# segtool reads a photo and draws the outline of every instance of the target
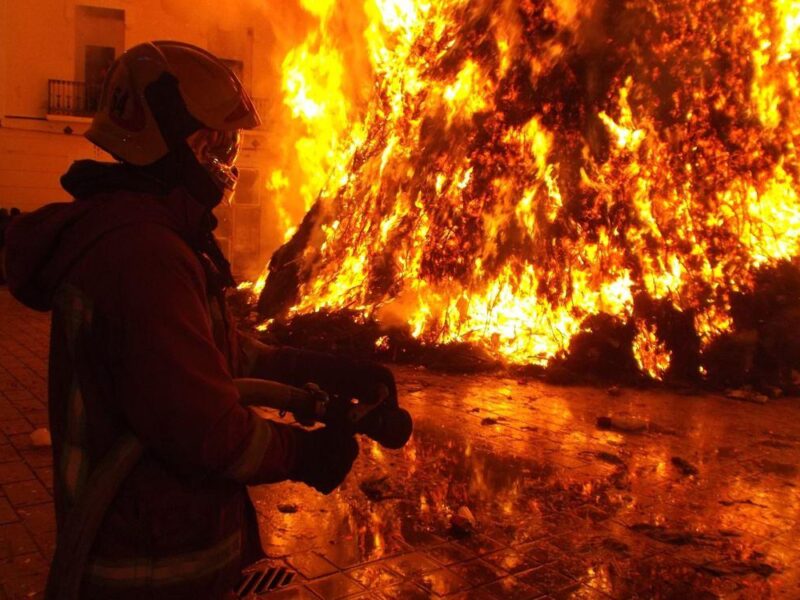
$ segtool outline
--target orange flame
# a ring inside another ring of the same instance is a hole
[[[469,340],[510,361],[543,364],[566,349],[587,316],[605,312],[626,320],[634,318],[637,295],[670,302],[678,311],[691,311],[703,344],[730,328],[730,293],[749,289],[755,268],[800,255],[798,68],[800,64],[800,2],[785,0],[735,0],[729,3],[632,1],[611,20],[604,2],[469,0],[364,0],[364,42],[374,75],[375,97],[365,118],[360,119],[341,82],[348,72],[327,25],[336,0],[302,0],[321,26],[284,59],[283,99],[308,132],[295,144],[307,175],[303,190],[307,209],[320,198],[319,232],[302,255],[304,278],[294,313],[349,308],[391,324],[407,323],[413,335],[431,343]],[[643,370],[658,378],[668,369],[671,356],[647,321],[636,318],[635,354]],[[272,185],[281,185],[281,174],[273,174]]]

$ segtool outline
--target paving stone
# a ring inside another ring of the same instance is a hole
[[[56,527],[54,505],[52,502],[45,503],[21,507],[17,509],[17,513],[21,518],[26,528],[33,533],[42,533],[55,531]]]
[[[263,597],[267,600],[319,600],[319,596],[315,594],[302,585],[290,588],[274,591]]]
[[[326,547],[322,553],[327,560],[342,570],[355,565],[399,554],[408,551],[409,547],[396,537],[389,537],[380,545],[374,545],[368,546],[360,544],[357,538],[346,539]]]
[[[440,596],[444,596],[465,590],[472,586],[465,580],[447,568],[441,568],[430,572],[419,574],[414,578],[414,582],[426,589]]]
[[[543,566],[530,571],[521,573],[516,576],[520,581],[544,591],[551,595],[555,592],[559,592],[571,587],[575,586],[575,582],[550,566]]]
[[[409,581],[402,584],[395,586],[376,592],[375,596],[381,600],[430,600],[431,596],[431,592],[427,589],[420,586],[413,582]]]
[[[449,543],[426,550],[426,553],[444,566],[448,566],[460,562],[464,562],[475,558],[476,554],[462,546],[452,543]]]
[[[0,420],[16,420],[24,418],[23,415],[17,407],[8,400],[4,399],[0,396]]]
[[[341,573],[337,573],[331,576],[322,578],[306,584],[309,589],[325,600],[334,600],[351,596],[360,592],[364,591],[364,587],[354,580]]]
[[[477,534],[468,536],[456,542],[459,545],[469,550],[475,554],[480,556],[494,552],[502,548],[502,544],[499,543],[484,535]]]
[[[522,571],[528,570],[538,565],[534,561],[513,549],[507,549],[483,556],[484,560],[498,568],[512,574],[518,573]]]
[[[33,449],[33,445],[30,436],[30,431],[26,433],[16,434],[12,434],[7,437],[12,446],[18,451]]]
[[[40,553],[35,552],[30,554],[17,555],[3,562],[0,562],[0,581],[6,581],[14,577],[30,575],[46,575],[49,569],[49,562],[43,558]]]
[[[485,584],[498,579],[506,574],[500,569],[483,560],[478,559],[464,563],[454,564],[449,569],[458,575],[475,587]]]
[[[40,531],[30,532],[37,546],[42,553],[48,560],[52,559],[56,543],[56,532],[54,529],[47,531]]]
[[[22,462],[12,462],[8,463],[0,463],[0,485],[31,480],[36,478],[34,473],[27,465]]]
[[[412,553],[393,558],[385,562],[385,565],[395,572],[406,577],[411,577],[417,574],[436,570],[441,568],[439,564],[419,551]]]
[[[48,447],[43,448],[35,448],[23,450],[20,454],[25,463],[32,467],[43,467],[52,466],[53,458],[52,449]]]
[[[31,425],[35,428],[44,428],[49,427],[49,415],[47,411],[42,409],[38,410],[33,410],[25,413],[25,417]]]
[[[0,526],[0,560],[7,560],[22,555],[33,553],[39,551],[33,539],[29,533],[21,523],[13,523]]]
[[[53,468],[48,466],[46,467],[36,467],[34,470],[36,475],[40,482],[44,485],[47,490],[52,492],[53,486]]]
[[[19,516],[7,499],[3,497],[4,498],[0,498],[0,524],[5,524],[15,522],[20,520]]]
[[[51,501],[51,496],[39,480],[35,479],[30,481],[24,481],[3,485],[3,490],[11,503],[15,508],[38,504]]]
[[[0,463],[12,462],[20,460],[20,456],[14,447],[9,443],[0,445]]]
[[[337,567],[332,564],[317,553],[312,551],[305,552],[288,557],[287,562],[302,575],[308,579],[313,579],[337,572]]]
[[[9,436],[20,434],[27,433],[33,430],[32,425],[24,418],[19,418],[15,419],[12,419],[0,421],[0,431]]]
[[[2,586],[4,591],[11,600],[35,600],[44,598],[44,592],[46,584],[46,575],[38,574],[31,574],[14,577],[2,582]]]
[[[477,591],[486,594],[482,597],[487,599],[494,598],[505,600],[531,600],[544,596],[544,592],[534,586],[527,585],[515,577],[507,577],[477,589]]]
[[[372,590],[377,590],[393,586],[401,583],[401,577],[390,569],[383,563],[375,563],[357,568],[347,572],[347,575],[358,582],[367,589]]]

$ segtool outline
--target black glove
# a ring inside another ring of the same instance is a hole
[[[289,479],[305,483],[324,494],[328,494],[341,484],[351,469],[359,451],[359,446],[355,439],[351,436],[330,428],[325,427],[310,431],[300,429],[296,430],[296,440],[294,465],[289,474]]]
[[[358,399],[363,402],[374,403],[380,400],[385,400],[391,405],[396,405],[397,399],[395,380],[392,371],[375,361],[354,359],[318,352],[290,349],[281,349],[281,360],[285,365],[282,370],[282,376],[298,387],[312,381],[329,393]]]

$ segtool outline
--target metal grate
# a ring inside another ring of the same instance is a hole
[[[272,566],[255,571],[244,573],[239,583],[236,588],[236,594],[238,598],[245,598],[255,595],[261,595],[290,585],[295,579],[296,573],[281,566]]]
[[[90,84],[83,82],[59,80],[48,80],[48,114],[53,114],[90,117],[97,111],[102,90],[102,84]]]

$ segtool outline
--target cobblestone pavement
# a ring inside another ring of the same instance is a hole
[[[0,288],[0,490],[0,598],[35,598],[43,588],[55,540],[55,526],[52,496],[52,460],[50,447],[34,448],[29,434],[37,428],[47,427],[46,384],[49,335],[49,319],[47,315],[25,309],[13,300],[4,288]]]
[[[297,483],[252,488],[269,557],[261,566],[268,577],[251,580],[245,591],[291,580],[290,584],[264,596],[275,599],[300,598],[504,598],[800,598],[800,493],[800,405],[796,399],[779,399],[762,406],[714,397],[622,389],[618,395],[599,389],[551,387],[541,383],[485,376],[454,377],[404,367],[396,370],[402,401],[415,417],[415,434],[403,451],[389,451],[362,437],[362,453],[344,488],[324,497]],[[45,383],[48,319],[15,305],[5,291],[0,291],[0,599],[40,596],[53,546],[50,451],[32,448],[29,432],[46,424]],[[456,536],[451,527],[451,515],[466,506],[475,518],[475,532]],[[597,418],[605,415],[629,432],[597,427]],[[290,569],[296,576],[276,576],[267,567]]]

